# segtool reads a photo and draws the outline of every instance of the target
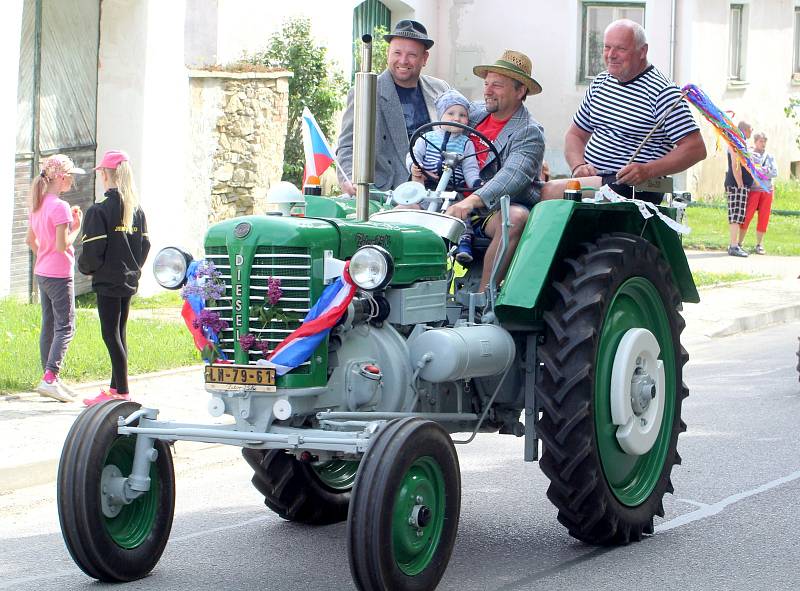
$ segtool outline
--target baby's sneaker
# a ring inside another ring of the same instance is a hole
[[[455,257],[458,262],[462,264],[468,264],[473,261],[472,248],[472,238],[466,235],[461,237],[457,248]]]

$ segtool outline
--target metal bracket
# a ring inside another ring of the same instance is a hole
[[[486,289],[488,293],[488,312],[493,314],[494,310],[495,301],[497,294],[497,286],[496,277],[499,271],[500,266],[508,250],[510,221],[510,195],[505,195],[500,198],[501,220],[501,243],[494,260],[490,276],[489,283]]]
[[[537,427],[538,419],[538,411],[536,406],[535,387],[538,360],[537,359],[537,349],[539,342],[539,334],[532,333],[527,336],[526,344],[524,385],[525,397],[525,428],[524,451],[524,461],[529,462],[539,460]]]

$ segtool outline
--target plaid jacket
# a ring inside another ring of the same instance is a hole
[[[534,181],[541,173],[545,142],[542,125],[532,117],[524,105],[521,105],[501,131],[494,143],[501,157],[501,169],[489,180],[489,172],[493,167],[488,166],[494,159],[493,153],[489,152],[486,163],[481,172],[481,177],[486,183],[473,194],[479,195],[488,209],[493,210],[499,208],[499,198],[506,194],[511,196],[512,202],[531,208],[540,199],[539,188]],[[470,112],[470,126],[475,127],[489,115],[483,103],[473,103]]]

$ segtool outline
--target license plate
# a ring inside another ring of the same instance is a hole
[[[212,365],[205,367],[205,382],[207,386],[222,390],[234,390],[243,389],[266,392],[272,392],[276,391],[275,381],[276,377],[275,368],[229,365]]]

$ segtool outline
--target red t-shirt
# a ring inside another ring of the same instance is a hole
[[[509,121],[510,117],[504,120],[497,119],[491,114],[474,128],[480,132],[490,140],[494,142],[505,125]],[[472,135],[471,138],[475,146],[478,162],[481,169],[484,167],[490,151],[477,136]]]

